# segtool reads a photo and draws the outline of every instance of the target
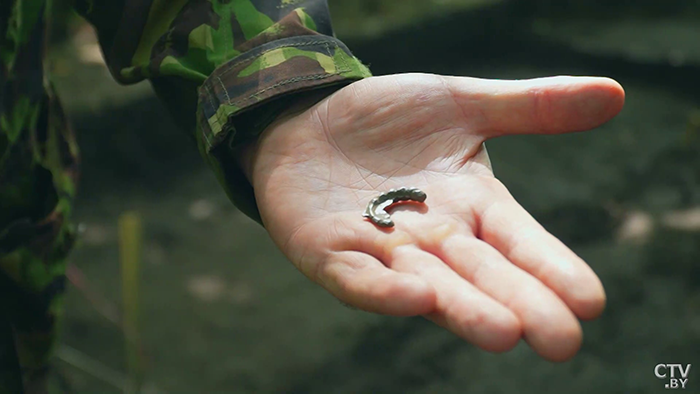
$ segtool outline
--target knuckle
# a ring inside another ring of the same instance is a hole
[[[538,88],[530,91],[534,103],[533,107],[532,116],[534,117],[533,122],[536,125],[544,132],[552,132],[557,126],[551,123],[550,114],[552,113],[553,101],[554,97],[550,90],[546,89]]]

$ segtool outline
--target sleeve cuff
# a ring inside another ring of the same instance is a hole
[[[216,69],[205,81],[199,90],[200,116],[201,121],[199,127],[205,147],[210,150],[229,137],[236,139],[231,133],[237,134],[233,120],[236,115],[258,106],[267,101],[295,92],[299,92],[330,85],[350,82],[371,76],[369,69],[353,56],[347,47],[340,41],[333,37],[320,35],[310,35],[277,40],[251,50]]]

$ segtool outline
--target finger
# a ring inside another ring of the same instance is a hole
[[[317,278],[321,285],[340,300],[352,306],[371,312],[397,316],[411,316],[427,314],[435,310],[436,300],[435,289],[424,279],[412,274],[396,272],[388,268],[375,258],[367,254],[353,251],[333,252],[326,262],[319,270]]]
[[[436,289],[437,297],[435,312],[425,316],[484,350],[495,352],[503,352],[511,349],[517,344],[521,337],[521,329],[519,319],[507,308],[477,289],[458,275],[436,256],[421,250],[411,244],[395,248],[390,264],[394,270],[411,273],[420,276],[430,283]]]
[[[456,272],[483,292],[507,307],[519,318],[522,326],[524,337],[530,346],[541,356],[552,361],[564,361],[574,356],[580,348],[582,337],[582,331],[577,319],[557,295],[542,283],[507,260],[494,248],[477,238],[460,234],[456,234],[447,238],[440,245],[436,245],[438,256]]]
[[[624,104],[625,93],[622,87],[616,81],[606,78],[584,77],[554,77],[513,81],[494,80],[454,77],[443,77],[455,100],[462,109],[466,117],[465,121],[472,123],[487,138],[510,134],[553,134],[588,130],[597,127],[611,119],[620,112]]]
[[[500,183],[498,187],[500,196],[478,208],[480,219],[479,238],[491,245],[510,261],[535,277],[554,291],[580,319],[593,319],[601,314],[605,306],[605,294],[601,281],[586,263],[554,236],[549,233],[516,202]]]

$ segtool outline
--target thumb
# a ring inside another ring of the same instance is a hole
[[[487,138],[510,134],[553,134],[588,130],[600,126],[618,114],[624,105],[625,93],[621,85],[612,79],[592,77],[553,77],[514,81],[492,80],[457,77],[443,77],[455,100],[467,114],[477,114],[475,124],[477,131]]]

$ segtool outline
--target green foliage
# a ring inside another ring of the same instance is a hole
[[[139,292],[140,260],[142,244],[141,216],[134,212],[128,212],[121,215],[119,219],[119,239],[122,280],[123,316],[123,329],[125,341],[126,361],[129,381],[124,393],[135,394],[139,392],[143,381],[143,372],[141,366],[139,352],[140,346],[139,323]]]

